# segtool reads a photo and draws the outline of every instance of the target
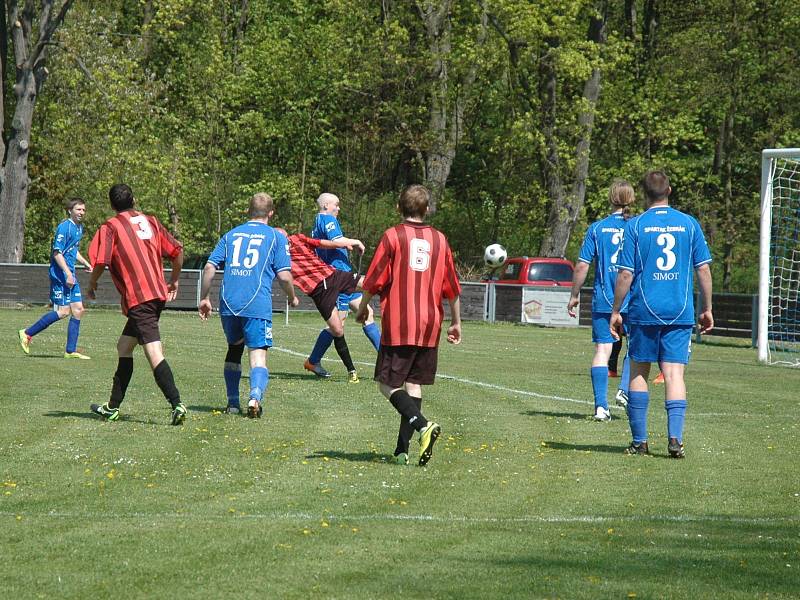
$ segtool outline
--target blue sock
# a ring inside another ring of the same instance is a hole
[[[250,372],[250,398],[261,402],[263,395],[267,388],[269,377],[269,373],[267,367],[253,367]]]
[[[623,362],[623,367],[621,379],[620,383],[619,388],[620,389],[627,394],[629,389],[630,369],[630,362],[629,357],[626,352]]]
[[[30,327],[26,329],[27,336],[34,336],[51,325],[59,320],[58,312],[54,311],[50,311],[44,315]]]
[[[682,434],[687,404],[687,400],[670,400],[665,402],[665,408],[667,412],[668,426],[668,437],[673,437],[682,443]]]
[[[239,408],[240,404],[239,395],[239,388],[241,376],[241,364],[226,362],[224,365],[224,371],[223,371],[226,389],[227,399],[227,405],[231,407],[235,407]]]
[[[71,316],[68,325],[68,330],[66,346],[66,353],[74,353],[77,349],[77,343],[79,335],[81,321]]]
[[[647,440],[647,412],[649,401],[649,392],[629,392],[627,411],[633,442],[637,444]]]
[[[320,332],[308,361],[315,365],[320,363],[325,353],[330,346],[334,339],[330,332],[326,329],[325,329]]]
[[[362,327],[363,331],[377,351],[380,347],[380,331],[375,322],[366,325]]]
[[[595,408],[602,407],[607,410],[608,408],[607,398],[608,380],[608,369],[606,365],[601,367],[592,367],[590,373],[594,396],[594,400]]]

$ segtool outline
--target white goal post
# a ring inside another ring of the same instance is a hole
[[[768,149],[762,151],[761,200],[758,336],[758,359],[764,363],[800,366],[800,148]]]

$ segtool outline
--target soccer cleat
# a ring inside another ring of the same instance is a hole
[[[668,447],[669,456],[672,458],[681,459],[685,457],[685,454],[683,444],[678,441],[677,438],[673,437],[669,438]]]
[[[182,425],[186,419],[187,413],[187,409],[183,403],[179,402],[175,407],[174,405],[171,415],[171,424],[174,426]]]
[[[261,418],[263,410],[260,402],[255,400],[251,400],[248,406],[247,416],[250,418]]]
[[[360,381],[358,376],[357,371],[354,370],[349,372],[348,377],[348,382],[351,383],[359,383]]]
[[[330,373],[319,364],[314,364],[307,360],[304,363],[304,368],[309,371],[310,371],[320,378],[329,378],[331,377]]]
[[[432,449],[434,444],[441,432],[441,428],[436,422],[429,422],[428,425],[419,432],[420,452],[418,466],[425,466],[432,456]]]
[[[71,353],[65,351],[64,358],[69,359],[75,359],[90,360],[90,357],[76,351]]]
[[[399,465],[409,465],[409,457],[407,453],[401,453],[396,455],[392,458],[392,463]]]
[[[608,369],[608,377],[611,378],[615,378],[619,377],[618,372],[615,370]]]
[[[653,381],[653,384],[663,384],[664,382],[664,377],[663,372],[660,372],[657,376]]]
[[[90,410],[94,413],[109,421],[117,421],[119,418],[119,408],[109,408],[108,403],[101,405],[94,403],[90,405]]]
[[[623,408],[627,408],[628,402],[628,397],[627,393],[623,390],[619,389],[616,394],[615,399],[617,405]]]
[[[647,441],[644,441],[637,444],[631,441],[630,447],[626,448],[624,452],[629,455],[649,455],[649,450]]]
[[[25,329],[20,329],[18,333],[19,338],[19,342],[23,352],[26,354],[30,354],[30,345],[31,337],[26,334]]]
[[[595,413],[594,417],[593,417],[595,421],[601,421],[606,422],[611,420],[611,414],[609,410],[602,407],[598,406]]]
[[[236,415],[241,414],[241,411],[239,406],[233,406],[229,405],[220,411],[224,414],[229,414]]]

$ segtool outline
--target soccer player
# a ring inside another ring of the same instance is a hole
[[[581,289],[586,279],[590,267],[594,262],[595,274],[592,301],[592,340],[595,344],[595,351],[590,372],[595,408],[594,419],[598,421],[611,421],[611,415],[607,401],[609,371],[608,364],[614,341],[609,328],[609,323],[614,296],[614,287],[617,276],[617,261],[623,239],[624,227],[630,211],[630,206],[635,202],[635,194],[632,185],[623,179],[615,179],[610,186],[609,200],[614,212],[590,225],[586,233],[574,273],[571,295],[567,305],[568,314],[574,317]],[[627,357],[623,362],[623,371],[620,388],[617,395],[626,404],[628,372],[626,373],[628,362]],[[627,312],[627,297],[620,308],[623,315]]]
[[[445,235],[423,221],[429,209],[430,193],[423,185],[411,185],[401,192],[398,208],[404,221],[383,234],[362,286],[365,290],[355,319],[361,323],[367,322],[369,301],[375,293],[381,295],[382,333],[374,379],[379,382],[379,390],[402,416],[393,460],[399,464],[408,464],[409,443],[414,430],[419,432],[419,465],[424,466],[430,460],[434,443],[441,433],[440,425],[426,419],[422,412],[422,385],[434,384],[437,367],[439,338],[444,314],[441,298],[447,298],[451,311],[451,321],[447,333],[447,342],[454,344],[461,343],[460,287],[450,248]]]
[[[317,202],[319,209],[312,232],[312,237],[316,239],[336,241],[343,240],[352,244],[353,240],[344,237],[338,219],[340,208],[340,200],[336,195],[329,193],[323,193],[318,197]],[[349,272],[353,270],[345,247],[329,248],[322,247],[317,249],[317,255],[326,263],[341,271]],[[321,368],[319,363],[335,337],[327,327],[320,332],[310,357],[306,364],[306,368],[318,374]],[[357,310],[361,296],[360,291],[350,294],[340,294],[337,300],[337,309],[343,326],[350,309]],[[378,351],[380,344],[380,332],[374,321],[373,312],[370,306],[367,319],[363,327],[363,332]],[[349,373],[350,382],[358,383],[358,373],[354,370]],[[338,339],[340,344],[344,342],[344,335]]]
[[[91,404],[91,411],[110,421],[119,420],[119,408],[124,399],[133,371],[133,351],[138,344],[142,345],[157,384],[172,408],[171,425],[179,425],[184,422],[187,412],[174,381],[173,373],[164,356],[159,329],[159,319],[166,302],[176,298],[183,259],[183,247],[161,224],[154,216],[146,215],[136,210],[134,196],[129,186],[118,183],[109,189],[110,204],[117,214],[100,226],[90,245],[90,258],[94,266],[87,291],[90,298],[95,298],[98,281],[107,266],[114,283],[121,296],[121,309],[127,320],[117,344],[118,364],[113,380],[110,400],[103,405]],[[170,259],[172,267],[170,282],[165,281],[162,266],[162,257]]]
[[[647,211],[627,222],[623,246],[617,265],[619,269],[610,324],[613,336],[619,338],[623,320],[620,310],[629,291],[631,295],[628,310],[630,370],[630,390],[627,410],[633,441],[625,451],[630,454],[649,454],[647,439],[648,377],[651,362],[658,362],[665,379],[665,406],[667,414],[668,452],[671,458],[684,458],[683,430],[687,401],[684,370],[689,358],[691,336],[694,323],[693,272],[697,274],[703,309],[699,315],[700,334],[713,329],[711,255],[699,224],[694,218],[670,207],[668,201],[671,189],[667,175],[661,169],[646,173],[642,183]]]
[[[339,238],[333,241],[314,239],[298,233],[288,237],[293,283],[312,299],[320,314],[327,323],[327,329],[332,335],[335,347],[350,376],[349,381],[354,382],[353,374],[356,370],[344,337],[343,325],[337,307],[337,299],[340,294],[353,294],[363,277],[357,279],[357,274],[338,270],[323,262],[314,251],[318,248],[348,248],[357,247],[363,254],[364,246],[359,239]],[[319,377],[327,378],[331,375],[318,364],[313,364],[310,357],[305,361],[304,368],[313,372]],[[287,235],[284,230],[278,229],[282,234]]]
[[[268,385],[267,353],[272,344],[272,282],[277,278],[291,305],[296,307],[299,302],[292,285],[291,267],[285,236],[267,224],[274,213],[273,198],[265,193],[257,193],[250,200],[248,213],[249,221],[227,232],[220,240],[209,257],[202,276],[199,309],[200,318],[205,321],[213,308],[208,294],[217,269],[225,269],[219,299],[221,321],[228,345],[223,371],[227,397],[226,414],[240,414],[239,389],[241,374],[241,361],[245,345],[249,351],[250,373],[250,391],[247,415],[251,418],[260,418],[263,411],[263,397]]]
[[[57,321],[71,314],[68,325],[67,338],[64,357],[88,360],[90,357],[77,351],[77,346],[82,316],[84,312],[80,288],[75,271],[76,260],[91,271],[92,265],[79,253],[79,247],[84,231],[82,223],[85,212],[85,201],[80,198],[71,198],[65,206],[67,217],[56,228],[51,250],[49,274],[50,282],[50,298],[54,308],[29,327],[18,331],[21,348],[25,354],[29,354],[31,338]]]

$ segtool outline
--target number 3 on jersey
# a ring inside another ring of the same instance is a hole
[[[657,238],[657,244],[663,247],[664,256],[657,257],[656,264],[659,270],[666,271],[670,270],[676,265],[676,256],[672,250],[676,243],[674,235],[667,233],[661,233]]]
[[[430,266],[430,255],[431,247],[429,242],[424,239],[415,238],[410,241],[409,249],[410,257],[410,268],[415,271],[426,271]]]
[[[147,240],[153,238],[153,232],[149,222],[145,215],[137,215],[130,218],[130,222],[135,226],[135,232],[138,237],[143,240]]]

